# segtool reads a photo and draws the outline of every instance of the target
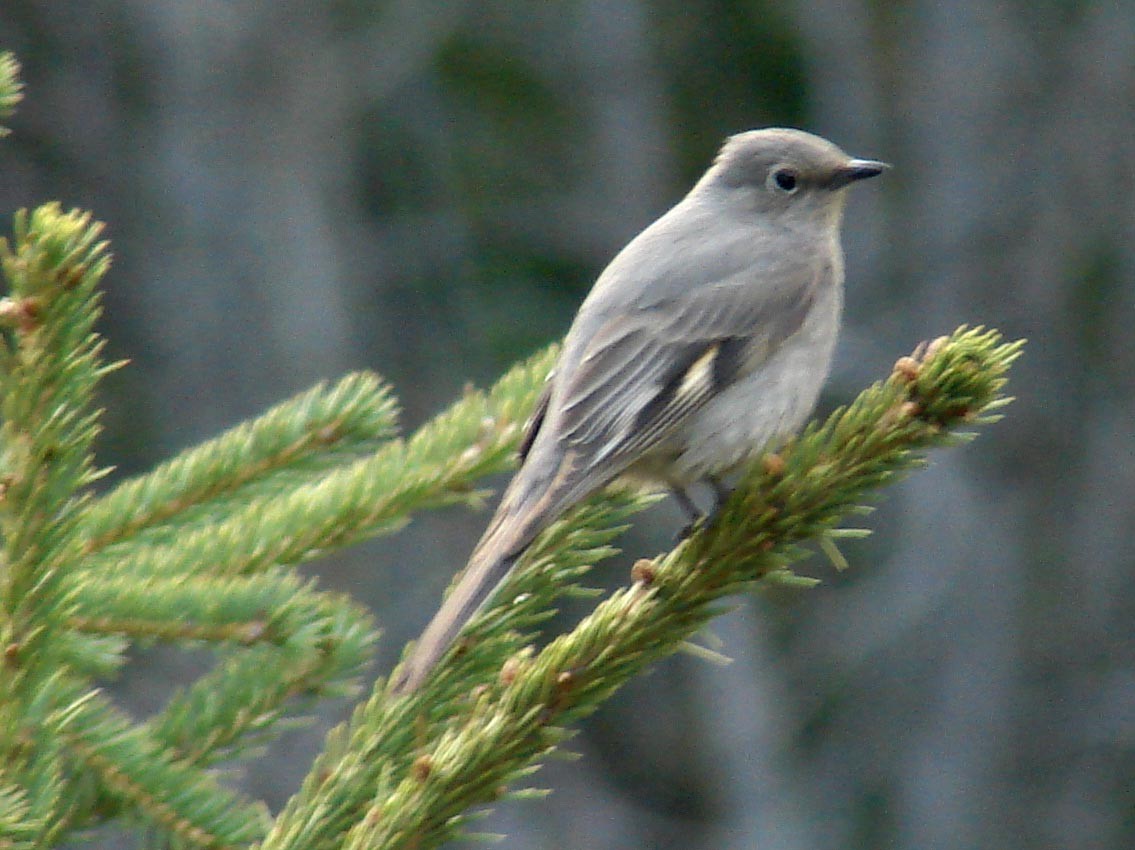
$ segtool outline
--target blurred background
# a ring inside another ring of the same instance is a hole
[[[838,576],[821,556],[799,567],[824,583],[801,595],[746,599],[714,626],[732,666],[677,656],[629,687],[573,741],[583,760],[553,763],[535,779],[556,791],[547,802],[502,805],[484,824],[511,848],[1135,848],[1135,409],[1135,5],[1113,0],[908,2],[712,0],[300,1],[2,0],[0,42],[23,62],[27,97],[0,148],[0,214],[55,198],[107,221],[115,255],[102,330],[130,367],[107,380],[101,461],[134,473],[313,384],[364,367],[384,373],[401,397],[407,431],[445,407],[469,380],[485,386],[513,362],[561,336],[598,271],[629,238],[678,199],[707,166],[724,135],[764,125],[795,125],[827,136],[855,155],[890,160],[895,170],[851,192],[845,236],[848,274],[847,323],[821,412],[851,398],[921,339],[979,322],[1031,341],[1012,377],[1009,418],[893,489],[866,523],[876,534],[843,547],[854,568]],[[487,517],[454,510],[417,521],[405,533],[312,565],[311,573],[371,604],[384,629],[379,672],[424,623]],[[292,732],[239,780],[277,809],[298,784],[325,731],[349,706],[331,705],[313,726]],[[159,652],[141,658],[114,692],[138,716],[152,710],[200,660]],[[674,508],[660,505],[623,540],[628,557],[658,552],[680,523]],[[626,565],[613,565],[595,580],[620,582]]]

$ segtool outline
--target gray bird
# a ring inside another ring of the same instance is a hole
[[[686,491],[694,484],[710,484],[719,504],[726,494],[720,478],[800,428],[811,412],[828,373],[840,323],[844,269],[840,232],[845,186],[882,173],[885,163],[851,158],[831,142],[798,130],[773,128],[740,133],[727,139],[709,170],[678,204],[634,238],[603,271],[570,327],[558,361],[533,414],[520,450],[521,464],[461,576],[395,676],[394,692],[407,693],[419,686],[472,616],[483,606],[536,536],[571,507],[620,476],[669,489],[694,522],[701,515]]]

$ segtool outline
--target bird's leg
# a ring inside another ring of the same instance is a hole
[[[714,503],[713,508],[709,516],[710,521],[717,517],[725,503],[732,494],[732,490],[728,487],[719,479],[711,475],[707,475],[705,480],[712,490],[714,495]]]
[[[671,494],[679,506],[690,520],[676,535],[676,542],[680,542],[688,538],[699,522],[706,516],[682,487],[672,484],[669,488]]]

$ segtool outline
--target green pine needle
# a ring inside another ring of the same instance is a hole
[[[18,78],[19,70],[19,64],[11,53],[3,51],[0,55],[0,119],[5,120],[11,116],[22,97],[22,84]],[[0,137],[7,135],[9,131],[6,127],[0,126]]]

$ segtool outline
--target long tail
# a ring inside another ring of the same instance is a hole
[[[441,658],[466,624],[489,599],[537,535],[555,520],[564,509],[580,497],[567,498],[566,478],[570,476],[570,458],[564,458],[552,475],[540,475],[527,464],[511,482],[493,519],[471,556],[468,563],[436,614],[417,641],[410,657],[398,670],[392,689],[395,694],[409,693],[418,687]]]

